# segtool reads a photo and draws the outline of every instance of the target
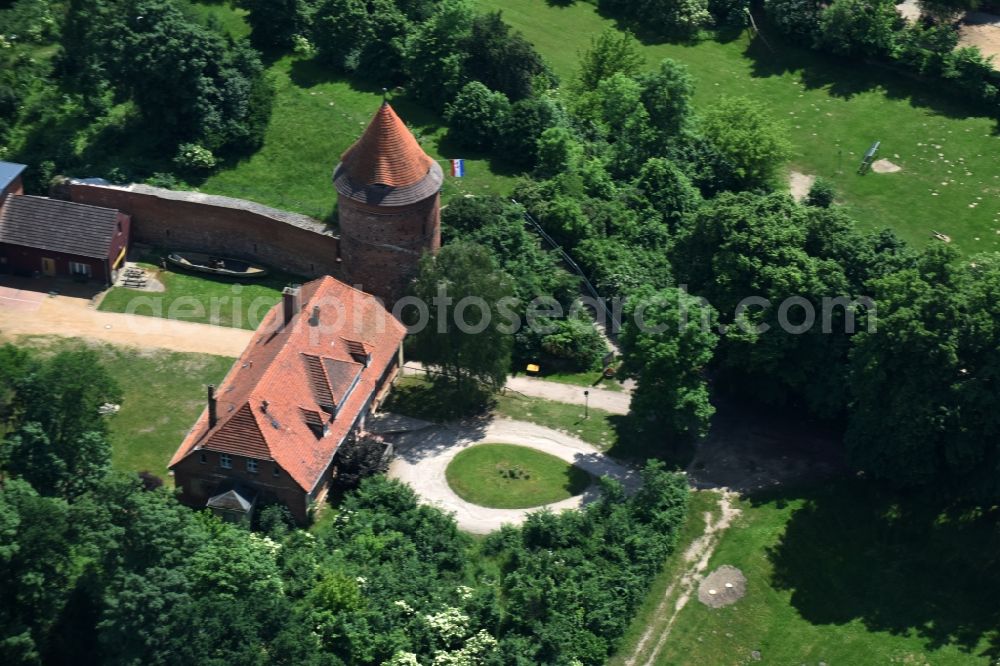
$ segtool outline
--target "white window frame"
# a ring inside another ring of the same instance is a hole
[[[219,463],[220,467],[224,469],[232,469],[232,462],[230,454],[220,453]]]
[[[92,277],[92,268],[89,263],[85,263],[73,261],[69,261],[70,272],[73,276],[84,275],[89,278]]]
[[[249,473],[257,474],[258,470],[258,460],[251,458],[246,458],[246,468]]]

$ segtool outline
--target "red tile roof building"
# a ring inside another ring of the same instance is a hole
[[[170,466],[185,503],[198,507],[235,488],[247,495],[284,502],[299,522],[306,522],[310,504],[324,501],[336,469],[336,454],[343,443],[363,428],[365,417],[378,406],[398,372],[405,329],[375,298],[327,276],[286,292],[281,303],[272,309],[217,390],[209,387],[208,405],[171,460]]]
[[[420,257],[426,252],[436,252],[440,247],[440,191],[443,181],[441,166],[424,152],[413,135],[389,104],[384,102],[358,141],[344,152],[332,178],[338,194],[338,206],[341,256],[347,281],[391,304],[404,294],[408,283],[416,274]]]

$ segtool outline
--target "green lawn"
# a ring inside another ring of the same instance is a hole
[[[164,270],[154,264],[140,263],[147,273],[161,281],[166,288],[165,292],[149,292],[117,287],[111,289],[100,303],[99,310],[113,312],[129,312],[140,315],[165,317],[171,319],[255,330],[268,310],[280,301],[282,289],[289,284],[303,282],[302,278],[282,273],[273,273],[262,279],[238,282],[231,280]]]
[[[752,663],[750,652],[759,649],[763,663],[784,664],[988,664],[1000,654],[1000,578],[996,574],[1000,535],[996,530],[997,510],[981,515],[943,512],[923,497],[897,497],[853,480],[834,481],[819,489],[739,504],[743,512],[724,535],[709,564],[709,571],[725,563],[742,569],[748,580],[748,594],[734,605],[713,610],[693,599],[679,615],[657,665]],[[636,620],[641,624],[662,594],[662,584],[651,589],[649,601]],[[641,630],[637,625],[630,633],[632,645]]]
[[[581,493],[589,486],[592,480],[587,472],[554,456],[527,447],[505,444],[486,443],[473,446],[458,453],[445,470],[449,486],[463,499],[477,505],[494,508],[515,509],[536,507],[560,501]]]
[[[606,379],[603,375],[603,371],[591,371],[570,373],[562,372],[545,373],[544,371],[538,376],[545,380],[585,387],[593,387],[616,392],[624,391],[621,380],[617,378]]]
[[[924,245],[933,229],[950,235],[961,250],[967,253],[1000,249],[1000,139],[997,122],[967,109],[936,92],[933,85],[919,84],[873,67],[837,61],[818,54],[781,45],[774,34],[767,35],[775,53],[759,43],[749,43],[745,35],[730,41],[706,41],[695,45],[649,44],[644,49],[650,68],[667,56],[687,65],[696,81],[696,106],[707,109],[722,95],[744,95],[767,103],[777,118],[784,119],[795,152],[790,167],[832,180],[847,210],[866,227],[891,226],[907,240]],[[502,10],[506,21],[524,32],[565,82],[573,76],[579,53],[587,48],[592,37],[614,23],[599,16],[592,5],[581,2],[567,5],[536,0],[478,0],[483,9]],[[881,155],[904,168],[900,173],[858,176],[854,172],[862,154],[874,140],[882,141]]]
[[[379,107],[382,97],[381,90],[345,79],[312,60],[286,56],[273,64],[269,69],[277,88],[277,97],[263,147],[252,156],[218,172],[199,185],[201,191],[252,200],[282,209],[291,210],[326,220],[332,220],[336,196],[331,182],[332,172],[341,155],[361,134]],[[459,179],[451,178],[448,163],[441,162],[446,175],[442,196],[445,200],[457,194],[508,193],[513,185],[512,173],[506,166],[456,146],[449,140],[443,122],[435,114],[404,96],[394,94],[391,100],[394,108],[407,123],[430,156],[439,160],[466,158],[466,177]]]
[[[32,336],[19,338],[16,344],[55,351],[85,344],[99,352],[102,362],[119,383],[124,396],[120,411],[111,419],[112,463],[116,469],[127,471],[149,471],[167,480],[166,464],[205,406],[206,384],[220,382],[234,361],[230,358],[210,355],[145,350],[55,337]]]

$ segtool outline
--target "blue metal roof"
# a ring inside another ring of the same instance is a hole
[[[0,161],[0,192],[9,185],[27,168],[26,165]]]

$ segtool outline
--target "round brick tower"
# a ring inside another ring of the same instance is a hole
[[[344,152],[332,178],[338,194],[340,247],[344,276],[349,283],[384,299],[390,306],[404,294],[408,283],[416,274],[421,255],[425,252],[436,252],[440,247],[440,191],[443,180],[442,168],[422,150],[415,138],[387,102],[384,102],[359,140]]]

